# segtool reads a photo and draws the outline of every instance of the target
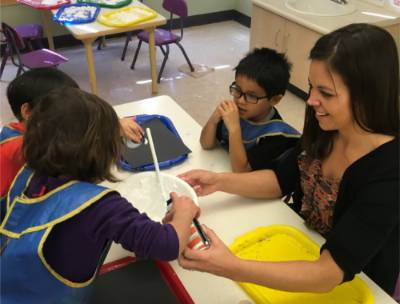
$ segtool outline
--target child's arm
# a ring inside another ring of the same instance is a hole
[[[207,122],[205,126],[203,127],[200,138],[200,143],[203,149],[207,150],[209,149],[213,149],[216,145],[217,141],[216,137],[216,133],[218,124],[221,120],[221,116],[219,108],[221,106],[218,106],[214,111]]]
[[[252,170],[247,157],[246,151],[244,145],[242,141],[241,131],[239,127],[239,131],[235,131],[229,132],[229,154],[232,170],[234,172],[248,172]]]
[[[237,106],[233,101],[226,101],[221,104],[222,118],[226,127],[227,127],[229,134],[229,155],[233,172],[248,172],[252,170],[249,164],[245,148],[243,144],[242,139],[240,123],[240,118]]]
[[[191,235],[190,229],[193,219],[199,215],[200,211],[199,207],[193,203],[191,199],[185,196],[178,196],[176,193],[172,192],[171,195],[172,202],[171,209],[163,220],[163,222],[171,224],[174,228],[177,234],[179,241],[179,254],[181,254],[186,247],[189,241],[190,233]]]

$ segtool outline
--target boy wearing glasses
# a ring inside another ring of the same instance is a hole
[[[290,65],[286,59],[285,55],[268,48],[255,49],[240,61],[235,70],[235,81],[230,85],[229,90],[233,100],[224,100],[217,107],[202,130],[200,141],[203,149],[213,149],[219,143],[228,150],[233,172],[244,172],[268,168],[271,162],[291,147],[295,146],[300,136],[299,132],[284,122],[274,106],[281,100],[286,90],[290,76]]]

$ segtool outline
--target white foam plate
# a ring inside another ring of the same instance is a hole
[[[148,172],[135,173],[117,184],[114,188],[136,208],[141,212],[145,213],[154,220],[161,221],[167,210],[166,200],[161,193],[156,174],[153,170]],[[161,177],[164,187],[166,197],[169,198],[170,192],[175,192],[179,195],[184,195],[193,199],[194,203],[198,205],[198,198],[191,186],[181,179],[173,175],[161,172]]]

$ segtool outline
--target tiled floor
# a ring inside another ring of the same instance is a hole
[[[177,46],[172,46],[159,88],[159,95],[169,95],[181,105],[199,124],[203,125],[218,103],[223,98],[229,98],[228,87],[235,77],[232,70],[249,49],[249,29],[233,21],[228,21],[201,26],[186,28],[182,43],[193,64],[203,64],[215,70],[199,78],[195,78],[182,73],[177,68],[187,63]],[[151,89],[148,52],[147,45],[143,45],[137,61],[135,70],[131,70],[130,66],[137,43],[135,38],[130,44],[125,61],[121,61],[120,57],[125,39],[120,38],[116,39],[107,39],[107,46],[99,51],[94,48],[94,56],[98,85],[99,95],[113,105],[119,104],[151,97]],[[90,90],[85,54],[83,47],[75,47],[56,50],[69,58],[69,62],[58,67],[75,79],[83,89]],[[290,123],[298,129],[302,129],[304,113],[304,102],[288,92],[278,106],[283,117]],[[16,69],[8,62],[0,84],[1,94],[0,123],[8,122],[12,117],[5,95],[7,84],[15,77]],[[157,56],[157,62],[159,68],[162,60],[162,54],[158,49]]]

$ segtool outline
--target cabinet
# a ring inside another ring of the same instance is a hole
[[[253,3],[251,26],[250,48],[261,47],[266,47],[274,49],[280,52],[286,53],[288,59],[292,64],[290,83],[307,94],[308,90],[308,82],[309,62],[308,57],[311,49],[322,34],[314,31],[306,27],[278,15]],[[395,39],[400,55],[400,23],[386,25],[381,24]]]
[[[300,89],[304,92],[308,92],[309,52],[321,34],[307,28],[264,9],[256,5],[253,5],[251,27],[250,48],[261,47],[266,47],[274,49],[280,52],[286,53],[288,59],[292,64],[290,83]]]
[[[396,42],[399,55],[400,55],[400,24],[395,24],[391,25],[384,27],[394,38]]]

